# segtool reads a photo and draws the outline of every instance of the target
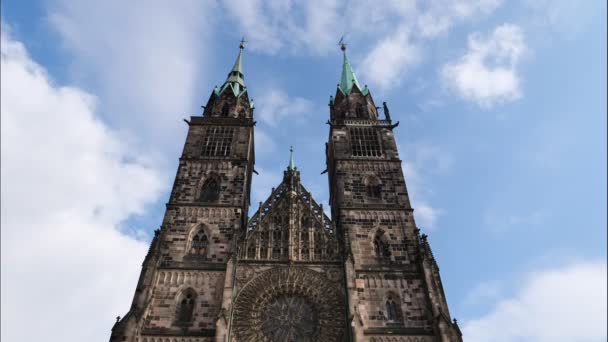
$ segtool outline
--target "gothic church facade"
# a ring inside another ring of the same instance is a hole
[[[397,124],[393,124],[386,103],[382,119],[367,86],[361,87],[350,64],[343,44],[344,59],[341,79],[334,96],[330,98],[329,136],[325,151],[330,195],[331,219],[303,184],[292,157],[284,173],[282,182],[272,189],[270,197],[259,204],[254,216],[248,218],[252,177],[255,160],[254,137],[254,108],[244,81],[241,45],[238,57],[224,84],[213,90],[202,114],[187,121],[189,128],[172,191],[161,227],[157,230],[144,261],[130,310],[113,325],[110,341],[148,342],[335,341],[404,342],[463,341],[456,320],[451,320],[437,265],[426,237],[416,226],[393,132]]]

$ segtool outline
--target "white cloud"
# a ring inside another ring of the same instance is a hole
[[[483,108],[488,108],[498,103],[516,100],[521,98],[520,79],[517,73],[520,60],[526,49],[523,32],[519,26],[511,24],[505,24],[497,27],[489,37],[484,37],[478,33],[470,34],[468,41],[468,52],[456,62],[449,63],[443,66],[441,73],[443,79],[447,86],[458,92],[463,98],[474,102]]]
[[[433,207],[429,204],[423,201],[419,202],[416,202],[415,209],[415,215],[416,219],[420,224],[420,226],[428,230],[433,230],[439,218],[444,212],[444,210]]]
[[[255,146],[256,156],[264,156],[273,155],[276,148],[276,145],[272,137],[263,130],[259,128],[255,128]]]
[[[379,2],[360,0],[349,2],[338,0],[320,0],[300,2],[289,0],[270,2],[256,0],[243,3],[223,0],[223,6],[236,26],[249,38],[251,50],[272,55],[285,52],[312,55],[324,55],[332,51],[337,54],[337,42],[340,36],[347,34],[346,41],[352,46],[356,46],[355,51],[367,51],[361,59],[362,81],[383,90],[400,84],[405,74],[423,61],[421,45],[421,41],[445,34],[457,23],[482,17],[494,11],[500,4],[501,0],[466,0],[406,1],[390,0]],[[370,47],[367,42],[376,42]]]
[[[541,226],[546,222],[547,216],[544,212],[538,211],[533,211],[526,213],[520,213],[508,211],[503,208],[502,210],[491,209],[486,212],[483,218],[483,221],[487,230],[494,234],[499,234],[511,231],[515,229],[522,229],[529,232],[532,228]]]
[[[432,206],[429,202],[433,194],[433,188],[430,178],[450,171],[453,161],[452,156],[438,146],[424,142],[418,142],[399,146],[399,150],[402,155],[403,163],[403,170],[410,200],[415,211],[415,217],[419,226],[427,230],[432,230],[436,228],[436,224],[438,220],[445,212],[445,210]]]
[[[503,290],[501,284],[494,282],[482,282],[473,288],[467,295],[464,300],[464,304],[468,306],[473,306],[488,302],[495,301],[501,294]]]
[[[371,26],[371,30],[377,32],[376,43],[363,59],[362,68],[364,79],[383,90],[399,85],[405,74],[423,61],[421,44],[422,40],[436,37],[447,33],[452,26],[458,22],[487,15],[498,7],[500,0],[471,0],[449,1],[438,0],[429,2],[415,2],[411,1],[399,2],[389,1],[380,3],[356,2],[350,12],[352,16],[353,30],[356,34],[365,34],[357,31]]]
[[[567,342],[574,341],[587,342],[606,341],[607,321],[607,266],[605,261],[572,264],[564,267],[534,272],[527,277],[518,293],[511,297],[501,299],[487,315],[463,323],[463,338],[469,342],[484,342],[488,341],[499,342]]]
[[[76,1],[62,0],[49,5],[49,21],[53,29],[59,33],[64,46],[75,58],[74,69],[83,74],[83,78],[93,85],[102,101],[103,109],[109,111],[105,116],[114,126],[128,129],[127,136],[153,142],[152,151],[160,149],[174,152],[179,149],[175,137],[183,132],[184,126],[181,119],[192,114],[193,105],[205,102],[210,89],[204,89],[205,94],[198,94],[199,81],[204,78],[205,63],[204,48],[208,42],[212,16],[205,14],[212,11],[210,3],[198,1],[186,2],[147,1],[144,6],[140,3],[114,0],[104,1]]]
[[[426,2],[426,8],[422,10],[418,17],[417,24],[418,29],[422,37],[431,38],[445,33],[458,21],[484,16],[494,11],[500,4],[502,0],[446,0],[438,0],[434,1]]]
[[[6,27],[2,25],[1,48],[1,76],[2,98],[0,109],[2,121],[1,130],[2,177],[1,190],[2,203],[1,276],[2,327],[1,336],[2,341],[93,341],[108,337],[115,316],[128,310],[141,265],[148,244],[121,233],[117,226],[131,215],[143,213],[145,205],[157,199],[160,192],[160,176],[128,146],[121,143],[114,132],[96,117],[96,98],[77,88],[54,85],[43,68],[30,59],[23,45],[9,36]],[[36,322],[36,328],[32,329],[32,322]]]
[[[588,24],[594,21],[594,17],[603,16],[606,11],[606,2],[558,0],[524,0],[526,14],[527,13],[531,15],[530,27],[543,29],[542,36],[544,40],[548,39],[547,33],[552,33],[562,38],[567,38],[572,39],[579,35]],[[549,32],[545,31],[549,28]]]
[[[291,97],[284,91],[280,89],[271,89],[263,92],[264,95],[257,100],[256,116],[260,118],[265,123],[271,126],[276,126],[282,120],[289,117],[290,119],[301,120],[313,113],[313,104],[310,100],[299,97]]]
[[[267,2],[255,0],[244,2],[224,1],[222,2],[234,23],[239,26],[251,43],[249,47],[253,50],[273,55],[280,51],[294,52],[304,50],[308,53],[319,55],[324,54],[335,46],[339,35],[337,25],[340,19],[338,15],[339,2],[334,0],[314,0],[303,2],[298,2],[291,0]]]
[[[400,84],[404,74],[413,66],[418,64],[421,60],[421,54],[418,47],[411,42],[410,33],[406,28],[402,28],[392,35],[387,37],[378,43],[363,60],[361,65],[364,78],[372,84],[379,86],[381,90],[387,89],[392,86],[396,86]]]

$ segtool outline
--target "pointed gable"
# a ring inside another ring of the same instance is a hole
[[[312,195],[300,182],[299,172],[291,158],[282,182],[273,190],[267,200],[260,203],[259,209],[248,222],[246,236],[246,246],[241,256],[247,260],[270,260],[315,261],[339,261],[338,243],[334,226],[330,218],[323,212],[323,208],[313,199]]]

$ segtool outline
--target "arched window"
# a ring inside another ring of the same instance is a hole
[[[220,188],[220,184],[219,177],[215,176],[210,176],[204,183],[201,188],[199,199],[199,201],[204,202],[216,202],[219,198]]]
[[[380,199],[381,197],[381,192],[382,192],[380,180],[376,177],[375,176],[371,176],[366,179],[366,193],[368,197],[376,199]]]
[[[268,231],[264,231],[260,233],[260,258],[263,259],[267,259],[268,257],[268,241],[269,243],[268,236]]]
[[[394,300],[392,295],[389,295],[387,300],[386,303],[386,316],[388,321],[399,321],[400,319],[401,314],[400,309],[398,305]]]
[[[380,230],[376,234],[373,241],[374,245],[374,248],[376,256],[382,258],[390,258],[391,254],[390,248],[384,232]]]
[[[364,108],[363,104],[359,103],[356,107],[356,114],[357,118],[363,118],[365,117]]]
[[[229,113],[229,106],[228,104],[224,104],[223,108],[222,106],[222,111],[221,113],[223,117],[228,117]]]
[[[304,229],[304,230],[300,232],[301,252],[301,256],[302,260],[309,260],[309,234],[308,229]]]
[[[188,289],[181,294],[181,298],[178,303],[177,308],[176,317],[177,315],[177,321],[181,323],[187,323],[192,321],[194,308],[195,306],[196,294],[193,289]]]
[[[256,255],[256,249],[254,241],[252,239],[252,242],[251,240],[247,249],[247,258],[250,259],[255,259]]]
[[[208,238],[206,234],[205,234],[203,230],[200,230],[192,239],[191,247],[190,252],[191,254],[200,255],[206,255],[207,248],[208,244]]]
[[[275,229],[272,234],[273,240],[272,259],[280,259],[281,255],[281,251],[282,243],[281,239],[282,237],[281,231],[279,229]]]

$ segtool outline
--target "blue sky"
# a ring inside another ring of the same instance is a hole
[[[511,2],[497,0],[349,2],[336,1],[212,2],[132,2],[58,1],[2,2],[2,340],[34,340],[51,335],[59,341],[106,340],[114,317],[126,313],[152,231],[160,225],[187,127],[181,119],[199,114],[215,84],[222,84],[237,54],[240,37],[248,39],[243,62],[246,84],[256,104],[256,168],[261,174],[254,177],[252,204],[264,199],[280,180],[293,144],[305,186],[327,207],[324,144],[327,139],[328,101],[339,81],[342,58],[337,42],[345,34],[349,56],[361,84],[368,84],[377,105],[387,101],[393,120],[401,123],[395,131],[418,226],[428,235],[439,264],[452,315],[458,318],[466,341],[606,341],[606,179],[607,175],[606,124],[606,3],[599,1],[526,0]],[[41,307],[35,315],[42,323],[40,331],[21,330],[31,322],[25,307]],[[65,329],[66,322],[80,326],[76,330]]]

